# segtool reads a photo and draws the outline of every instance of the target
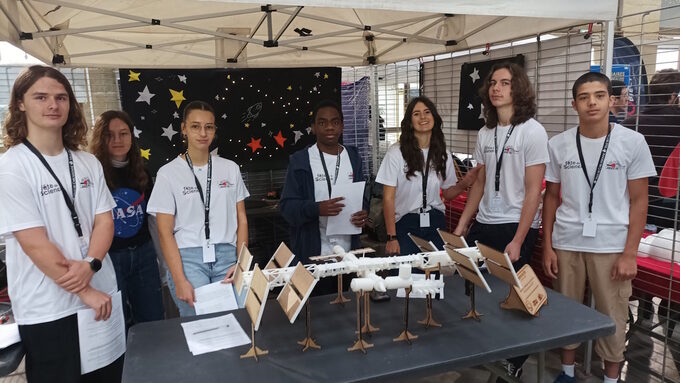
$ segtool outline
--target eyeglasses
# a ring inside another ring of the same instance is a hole
[[[197,133],[201,131],[201,129],[204,129],[206,133],[214,133],[216,130],[216,125],[210,124],[201,125],[199,124],[192,124],[188,126],[189,130],[194,133]]]

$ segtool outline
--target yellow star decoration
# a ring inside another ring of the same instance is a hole
[[[176,107],[179,108],[183,100],[186,100],[184,96],[183,95],[183,90],[178,92],[172,89],[169,89],[170,92],[172,96],[170,100],[175,102],[176,103]]]
[[[289,91],[293,90],[292,89],[292,87],[290,84],[286,89]]]
[[[329,77],[327,73],[324,73],[324,79],[328,79]]]
[[[129,70],[129,77],[128,82],[136,81],[140,81],[139,77],[141,73],[135,72],[131,70]]]
[[[245,125],[244,123],[245,128],[249,128],[250,126],[250,124],[246,122]]]
[[[227,75],[227,79],[230,79],[230,75]]]
[[[141,149],[140,147],[140,153],[142,157],[148,160],[149,160],[150,154],[150,149]]]
[[[309,116],[312,116],[313,115],[313,111],[310,111],[309,114]]]
[[[294,124],[292,123],[290,124],[289,125],[289,126],[291,129],[294,128]]]

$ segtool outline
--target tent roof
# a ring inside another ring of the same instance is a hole
[[[243,67],[340,66],[358,66],[373,63],[386,63],[447,52],[530,36],[586,22],[615,19],[618,0],[524,0],[520,3],[513,0],[393,0],[386,1],[336,0],[293,0],[270,6],[248,0],[233,1],[171,0],[83,0],[70,2],[58,0],[2,0],[0,4],[0,37],[47,63],[62,57],[64,65],[76,67],[156,67],[189,68],[238,66]]]

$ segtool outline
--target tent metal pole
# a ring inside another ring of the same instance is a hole
[[[604,74],[611,78],[612,73],[613,57],[614,32],[615,21],[610,21],[605,22],[606,28],[606,37],[605,66],[605,70]]]

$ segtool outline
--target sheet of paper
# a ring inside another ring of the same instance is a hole
[[[3,349],[21,341],[21,340],[18,328],[18,324],[14,323],[9,323],[7,324],[0,325],[0,349]]]
[[[409,296],[409,298],[415,298],[420,299],[425,298],[428,296],[426,294],[414,293],[412,292]],[[425,274],[412,274],[412,278],[414,281],[417,280],[425,280]],[[405,296],[405,288],[401,288],[397,290],[397,292],[396,297],[400,298],[404,298]],[[444,299],[444,291],[442,288],[439,299]],[[440,275],[440,280],[443,280],[443,276]],[[432,275],[431,278],[434,278],[434,275]]]
[[[194,356],[206,353],[239,346],[250,343],[250,340],[235,318],[233,314],[228,314],[223,316],[181,323],[187,343],[189,349]]]
[[[122,305],[122,300],[120,290],[111,296],[112,300],[112,312],[110,318],[105,321],[95,321],[95,311],[91,308],[79,310],[77,314],[81,364],[81,374],[85,374],[106,366],[116,360],[124,353],[126,348],[125,327],[125,323]]]
[[[344,197],[344,200],[340,202],[345,205],[341,212],[336,216],[329,216],[326,229],[326,235],[347,235],[360,234],[363,229],[352,224],[350,220],[351,215],[362,210],[365,181],[348,184],[344,184],[334,185],[332,189],[332,198],[340,197]]]
[[[217,282],[194,289],[196,301],[194,304],[195,310],[197,315],[207,314],[224,311],[229,311],[237,309],[238,305],[236,301],[233,284],[224,284],[220,282]]]

